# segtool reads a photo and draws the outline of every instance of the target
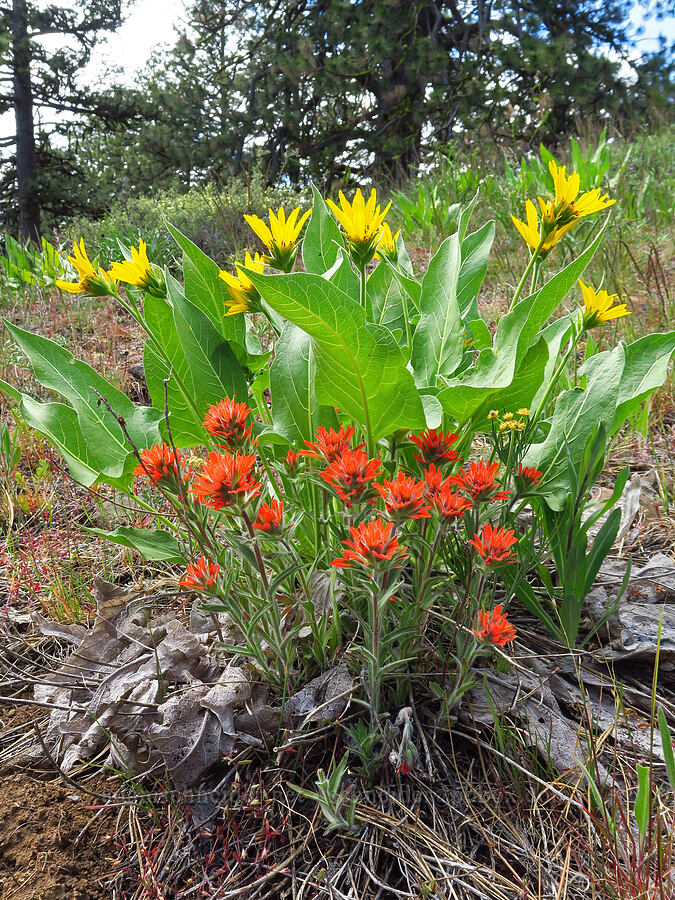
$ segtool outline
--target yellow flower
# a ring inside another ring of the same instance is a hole
[[[552,159],[548,164],[554,185],[554,197],[548,200],[538,197],[540,215],[530,199],[526,204],[526,223],[512,216],[512,221],[527,244],[535,251],[539,250],[543,258],[561,238],[584,217],[606,209],[617,201],[608,199],[608,194],[602,194],[599,188],[584,193],[579,196],[580,178],[578,173],[566,174],[566,166],[560,166]]]
[[[527,223],[523,222],[511,214],[511,219],[521,235],[533,252],[540,248],[540,256],[545,257],[548,253],[569,230],[575,222],[570,223],[562,228],[553,227],[546,235],[542,245],[542,237],[544,233],[542,229],[547,216],[543,214],[541,224],[535,205],[531,200],[526,200],[526,213]],[[543,201],[539,198],[540,205]]]
[[[602,195],[599,188],[583,193],[579,198],[580,177],[578,173],[574,172],[569,176],[566,175],[566,166],[559,167],[552,159],[549,163],[549,170],[553,179],[555,195],[555,206],[558,210],[558,217],[565,211],[576,219],[604,210],[614,204],[616,200],[608,200],[608,194]]]
[[[246,252],[244,263],[235,262],[237,275],[221,270],[218,276],[227,283],[231,299],[226,302],[228,309],[227,315],[232,315],[240,313],[257,312],[260,308],[258,292],[245,272],[245,268],[250,269],[255,272],[263,273],[265,264],[265,257],[257,252],[253,258],[250,253]]]
[[[356,191],[351,204],[347,200],[343,192],[339,192],[340,207],[328,198],[327,203],[343,229],[351,250],[353,261],[360,267],[364,267],[373,257],[378,242],[385,217],[391,206],[391,202],[387,204],[383,212],[377,201],[376,191],[373,187],[367,203],[359,187]]]
[[[121,262],[113,262],[111,269],[111,275],[119,281],[134,285],[155,296],[166,297],[166,286],[161,273],[154,269],[148,260],[146,243],[140,238],[138,250],[132,245],[130,249],[132,259]]]
[[[503,421],[509,421],[514,418],[514,414],[511,412],[505,412],[503,416]]]
[[[379,235],[379,240],[377,246],[377,251],[374,256],[374,259],[378,260],[385,256],[390,258],[395,261],[397,254],[397,241],[401,233],[399,229],[393,236],[389,224],[385,222],[382,226]]]
[[[509,427],[509,423],[507,422],[501,422],[499,426],[499,430],[503,432],[507,430]]]
[[[517,415],[525,417],[529,417],[530,415],[530,410],[527,408],[521,408],[517,410]]]
[[[488,420],[494,420],[499,418],[499,414],[497,410],[493,409],[492,408],[487,416]]]
[[[291,270],[297,251],[297,241],[304,225],[311,213],[311,209],[302,214],[299,219],[300,207],[296,207],[286,218],[284,209],[281,205],[276,214],[270,207],[269,212],[269,227],[258,215],[244,215],[245,220],[269,251],[269,263],[275,267],[287,271]]]
[[[595,291],[591,286],[585,285],[579,278],[579,282],[584,300],[583,325],[584,330],[594,327],[599,324],[631,314],[624,303],[612,307],[613,302],[619,298],[617,294],[609,294],[606,290]]]
[[[89,259],[85,249],[83,237],[79,243],[75,242],[72,256],[67,257],[79,276],[79,280],[75,282],[60,280],[55,281],[57,287],[69,293],[80,293],[92,296],[113,296],[115,292],[115,282],[112,276],[101,268],[96,271]]]

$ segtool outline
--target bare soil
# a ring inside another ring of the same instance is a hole
[[[97,900],[110,897],[110,891],[101,884],[110,871],[113,859],[107,859],[102,837],[114,812],[108,811],[94,820],[95,810],[82,804],[97,803],[96,799],[76,792],[57,781],[38,781],[24,774],[2,775],[0,782],[0,900]]]

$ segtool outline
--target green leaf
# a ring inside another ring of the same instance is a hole
[[[43,386],[63,396],[76,411],[81,431],[93,457],[99,461],[102,474],[118,479],[132,471],[136,464],[132,449],[128,443],[117,420],[99,400],[98,393],[107,400],[117,416],[122,416],[132,441],[138,449],[145,449],[161,441],[160,424],[163,415],[159,410],[135,405],[126,395],[112,386],[89,366],[74,359],[71,353],[51,340],[31,333],[5,322],[7,328],[29,359],[37,378]]]
[[[461,248],[461,265],[457,285],[457,303],[463,320],[479,318],[477,303],[477,296],[486,273],[489,256],[495,234],[495,222],[488,222],[477,231],[462,239]]]
[[[569,465],[576,471],[589,439],[598,425],[613,420],[619,387],[625,360],[624,346],[620,344],[611,351],[606,351],[591,358],[580,370],[580,376],[587,375],[587,389],[577,388],[562,392],[557,398],[549,434],[541,444],[533,445],[523,460],[524,466],[533,466],[542,471],[539,487],[539,491],[551,509],[558,510],[562,508],[571,488]]]
[[[231,298],[226,284],[219,276],[220,267],[176,228],[169,224],[168,229],[183,251],[184,294],[191,302],[209,317],[216,328],[227,340],[241,348],[246,347],[246,321],[243,315],[228,316],[226,302]]]
[[[460,249],[458,236],[455,234],[444,241],[430,262],[423,279],[419,305],[421,316],[414,333],[411,358],[416,384],[421,385],[435,386],[438,375],[451,375],[462,361],[464,334],[464,329],[457,302],[457,284],[460,266]]]
[[[171,534],[166,531],[120,526],[111,532],[96,528],[83,526],[83,530],[120,545],[136,550],[147,560],[179,563],[184,562],[184,557],[176,540]]]
[[[97,482],[101,475],[100,465],[91,452],[82,434],[76,412],[72,407],[57,402],[41,403],[26,395],[22,395],[19,409],[24,419],[29,426],[43,435],[64,458],[74,479],[87,487]]]
[[[340,254],[344,260],[332,273],[330,280],[351,297],[359,298],[359,279],[349,263],[344,247],[344,240],[339,227],[329,210],[321,194],[312,183],[313,205],[312,212],[302,245],[302,255],[305,271],[312,274],[323,275],[334,268]]]
[[[274,359],[270,367],[270,389],[275,432],[284,435],[293,446],[302,446],[305,440],[312,440],[318,427],[336,427],[337,418],[332,407],[320,405],[316,397],[315,384],[315,364],[312,347],[312,337],[291,322],[287,322],[276,343]]]
[[[381,261],[368,279],[366,287],[368,300],[372,310],[373,321],[388,328],[393,332],[399,329],[404,335],[405,327],[404,302],[409,302],[409,298],[403,294],[390,266]]]
[[[621,508],[615,508],[610,513],[595,537],[591,549],[586,558],[585,566],[586,570],[584,588],[584,599],[591,589],[602,564],[609,553],[616,539],[621,522]]]
[[[146,340],[144,351],[144,368],[148,389],[153,405],[164,412],[165,405],[165,380],[167,381],[166,399],[170,413],[171,436],[177,447],[186,447],[205,442],[206,434],[194,400],[196,393],[193,377],[178,336],[171,303],[167,300],[146,294],[144,301],[144,318],[154,340]],[[155,341],[161,352],[153,346]],[[166,282],[171,285],[171,278]]]
[[[424,428],[424,413],[420,399],[399,347],[389,329],[365,321],[365,312],[357,302],[320,276],[303,273],[287,275],[262,275],[251,272],[250,277],[267,303],[288,320],[294,323],[312,337],[316,369],[315,381],[317,398],[320,403],[338,408],[367,429],[375,441],[399,428]]]
[[[638,781],[638,790],[635,801],[634,814],[640,837],[644,840],[649,823],[651,801],[650,792],[650,767],[638,764],[636,766]]]
[[[248,399],[248,387],[243,371],[229,343],[215,327],[209,317],[188,300],[169,283],[169,298],[172,304],[176,330],[194,386],[194,403],[198,413],[202,419],[210,406],[227,397],[234,398],[244,401]]]
[[[660,706],[657,714],[659,731],[662,743],[665,764],[672,790],[675,792],[675,757],[672,737],[669,730],[665,714]]]
[[[321,275],[330,270],[336,261],[339,246],[344,246],[340,229],[331,214],[321,194],[313,183],[312,185],[313,203],[312,213],[306,231],[302,247],[303,264],[307,273]]]
[[[647,334],[626,347],[626,362],[620,387],[615,416],[610,430],[613,434],[620,429],[624,422],[651,393],[663,384],[667,376],[669,363],[675,349],[675,330],[667,333]]]
[[[522,359],[542,328],[580,276],[599,246],[604,234],[604,226],[591,245],[575,260],[555,275],[535,293],[521,300],[512,311],[501,318],[497,329],[492,348],[481,351],[474,366],[460,377],[444,379],[446,387],[438,393],[445,412],[460,423],[466,422],[484,401],[495,404],[491,399],[496,391],[511,386]]]
[[[494,392],[472,417],[474,424],[477,429],[486,431],[490,430],[490,423],[487,417],[490,410],[494,408],[502,412],[513,412],[524,407],[529,408],[534,406],[534,396],[542,383],[549,359],[549,347],[543,337],[530,347],[520,365],[511,385],[507,388]]]

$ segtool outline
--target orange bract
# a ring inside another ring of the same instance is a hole
[[[458,454],[450,448],[458,439],[458,433],[447,433],[434,429],[429,429],[417,435],[410,435],[409,440],[417,445],[421,452],[414,457],[422,464],[450,462],[459,459]]]
[[[396,480],[385,480],[383,485],[377,484],[372,485],[383,497],[387,513],[394,519],[411,519],[430,518],[430,513],[424,498],[426,486],[424,481],[417,482],[413,477],[406,477],[403,472],[399,472]]]
[[[199,474],[195,479],[191,488],[191,493],[199,502],[216,510],[232,507],[240,508],[253,497],[260,493],[260,482],[255,481],[255,474],[251,471],[255,463],[255,457],[237,454],[210,452]]]
[[[322,459],[329,463],[333,462],[343,451],[352,449],[350,445],[355,431],[353,426],[345,427],[341,425],[337,432],[332,428],[328,431],[322,427],[318,427],[315,442],[305,441],[306,445],[309,449],[299,451],[299,455],[313,458]],[[361,444],[354,449],[359,450],[363,448],[365,444]]]
[[[369,459],[367,452],[358,448],[356,451],[345,450],[327,466],[326,470],[320,473],[321,477],[327,484],[331,485],[348,507],[354,502],[372,498],[371,482],[378,476],[382,464],[376,459]]]
[[[517,557],[508,549],[518,542],[512,529],[507,531],[502,526],[498,531],[490,524],[485,524],[480,535],[476,534],[469,542],[475,547],[487,566],[499,563],[510,563],[515,562]]]
[[[510,491],[499,491],[500,483],[494,479],[500,464],[496,462],[486,465],[482,460],[477,463],[473,461],[466,471],[461,467],[459,474],[450,477],[448,481],[469,494],[474,501],[480,501],[489,499],[493,501],[504,499],[509,496]]]
[[[134,471],[134,476],[145,475],[155,484],[166,486],[176,484],[179,476],[179,468],[182,462],[181,454],[176,452],[166,442],[141,451],[139,464]]]
[[[244,447],[250,439],[252,431],[252,425],[247,426],[247,419],[252,410],[244,402],[236,403],[236,394],[234,399],[225,398],[217,404],[210,407],[204,418],[204,426],[207,432],[230,450],[235,451]]]
[[[447,482],[442,484],[438,490],[430,494],[428,499],[434,509],[444,521],[448,522],[461,517],[469,510],[473,508],[472,501],[458,493],[453,492],[451,486]]]
[[[542,472],[533,467],[526,467],[519,463],[514,474],[523,481],[527,487],[536,486],[541,478]]]
[[[397,537],[394,533],[394,522],[385,523],[382,519],[375,519],[369,522],[362,523],[357,527],[350,527],[352,539],[341,542],[347,547],[343,557],[332,561],[331,565],[338,567],[350,567],[354,562],[366,567],[381,567],[385,561],[395,566],[400,561],[407,558],[407,548],[399,545]]]
[[[262,503],[258,510],[256,518],[253,524],[253,528],[271,534],[279,533],[282,525],[284,501],[273,499],[268,503]]]
[[[507,621],[506,614],[502,612],[502,604],[497,604],[490,614],[482,609],[478,613],[478,629],[472,629],[474,634],[479,640],[489,642],[497,646],[502,646],[516,638],[516,631],[513,625]]]
[[[202,556],[196,563],[188,565],[186,575],[179,583],[182,587],[195,590],[206,590],[214,584],[220,572],[220,567],[215,563]]]

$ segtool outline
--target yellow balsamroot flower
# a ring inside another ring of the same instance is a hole
[[[297,241],[304,225],[311,213],[311,209],[302,214],[299,219],[300,207],[296,207],[286,218],[284,209],[281,205],[276,214],[270,207],[269,212],[269,227],[258,215],[244,215],[245,220],[269,251],[269,264],[286,272],[291,270],[297,251]]]
[[[574,172],[569,176],[566,175],[566,166],[559,167],[552,159],[549,163],[549,170],[553,179],[555,195],[555,205],[559,217],[565,211],[576,219],[601,211],[613,205],[617,200],[608,200],[608,194],[602,195],[599,188],[583,193],[579,198],[580,177],[578,173]]]
[[[79,276],[79,280],[75,282],[60,280],[55,281],[57,287],[69,293],[79,293],[94,296],[114,296],[116,291],[115,279],[101,268],[95,270],[86,253],[83,237],[79,243],[74,242],[73,255],[66,258],[72,264]]]
[[[579,282],[584,300],[583,321],[583,328],[586,330],[595,326],[631,314],[624,303],[612,307],[613,302],[618,299],[618,295],[609,293],[604,290],[596,291],[591,286],[585,285],[579,278]]]
[[[397,257],[397,241],[401,233],[399,229],[393,236],[389,224],[385,222],[382,227],[380,234],[376,253],[375,251],[374,259],[378,260],[384,257],[387,257],[395,262]]]
[[[343,229],[350,248],[352,258],[357,266],[362,268],[372,259],[379,240],[384,219],[391,206],[389,201],[383,212],[377,201],[376,191],[373,187],[367,203],[359,187],[355,193],[351,204],[347,200],[343,192],[339,192],[340,207],[328,198],[327,203]]]
[[[566,166],[560,166],[552,159],[548,164],[554,185],[554,197],[548,200],[538,197],[540,216],[530,199],[526,204],[526,223],[511,216],[513,222],[523,238],[533,251],[539,250],[541,257],[545,256],[560,239],[584,217],[606,209],[613,205],[617,200],[608,200],[608,194],[603,194],[599,188],[584,193],[579,196],[580,177],[577,172],[566,175]]]
[[[540,256],[545,257],[548,253],[571,228],[575,223],[574,221],[560,228],[554,226],[546,235],[542,228],[546,228],[546,215],[543,215],[541,224],[535,205],[531,200],[526,200],[526,223],[511,215],[512,221],[523,238],[530,248],[534,251],[540,250]],[[545,238],[542,245],[542,238],[545,234]],[[539,198],[540,205],[543,201]]]
[[[228,309],[227,315],[233,315],[241,313],[256,312],[260,310],[259,294],[246,273],[245,267],[255,272],[263,273],[265,264],[265,257],[257,252],[252,258],[250,253],[246,252],[244,264],[235,262],[237,275],[221,270],[218,276],[227,283],[231,299],[226,302]]]
[[[132,259],[121,262],[113,262],[111,269],[111,275],[118,280],[136,286],[157,297],[166,297],[166,286],[161,271],[156,270],[149,262],[147,254],[147,244],[140,238],[138,250],[132,245],[130,249]]]

